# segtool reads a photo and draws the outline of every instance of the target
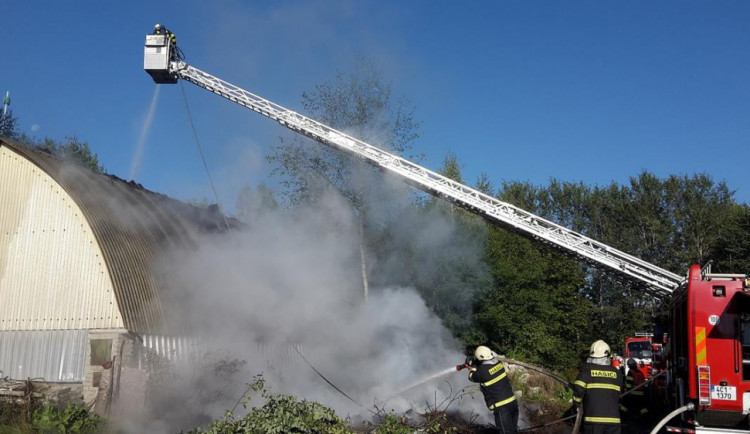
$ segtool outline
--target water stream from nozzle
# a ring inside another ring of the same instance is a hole
[[[143,155],[145,149],[146,139],[152,125],[158,103],[160,86],[156,85],[147,116],[146,116],[141,134],[139,138],[131,165],[128,180],[133,180],[137,173],[140,166]]]
[[[402,389],[391,395],[393,397],[403,394],[405,392],[415,388],[429,382],[452,373],[456,372],[456,367],[452,367],[433,374],[422,379]]]

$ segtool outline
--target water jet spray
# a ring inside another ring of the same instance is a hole
[[[152,98],[148,113],[145,119],[143,128],[138,142],[136,148],[135,154],[132,161],[128,180],[133,180],[140,166],[145,146],[147,137],[151,127],[155,114],[159,98],[159,91],[160,87],[156,85]]]

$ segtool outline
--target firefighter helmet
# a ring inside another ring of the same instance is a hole
[[[487,347],[485,346],[478,346],[475,351],[474,355],[476,359],[482,361],[491,360],[493,357],[492,351]]]
[[[610,348],[607,343],[602,340],[598,340],[593,343],[590,348],[590,357],[606,357],[610,355]]]

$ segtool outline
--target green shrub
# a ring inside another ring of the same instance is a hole
[[[412,434],[416,432],[425,433],[458,433],[458,428],[451,425],[445,413],[437,411],[434,411],[426,414],[420,415],[420,421],[415,424],[409,422],[406,418],[397,416],[391,413],[388,413],[380,416],[377,425],[373,425],[377,434]]]
[[[48,403],[47,405],[35,411],[32,417],[32,425],[37,432],[42,433],[56,433],[65,434],[69,433],[92,434],[102,432],[106,424],[105,419],[95,413],[91,413],[83,407],[75,404],[70,404],[62,410],[52,403]]]
[[[222,434],[238,433],[256,434],[291,433],[312,433],[348,434],[353,432],[333,410],[318,403],[303,400],[299,401],[292,396],[270,393],[266,388],[262,376],[256,376],[248,389],[260,394],[265,403],[262,407],[251,408],[247,415],[240,419],[235,419],[234,414],[230,411],[226,413],[224,419],[215,421],[205,430],[197,427],[189,433]],[[249,396],[242,404],[246,405],[250,400]]]
[[[18,428],[28,427],[31,417],[35,410],[41,407],[42,403],[41,399],[32,397],[21,399],[8,398],[0,399],[0,429],[0,433],[11,432],[7,429],[11,427]],[[26,431],[30,432],[30,428]]]

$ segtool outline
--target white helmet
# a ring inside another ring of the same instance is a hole
[[[602,340],[597,340],[591,345],[590,350],[590,356],[596,358],[610,356],[610,348],[607,343]]]
[[[484,346],[478,346],[475,351],[474,355],[477,360],[483,361],[490,360],[494,357],[492,352],[488,347]]]

